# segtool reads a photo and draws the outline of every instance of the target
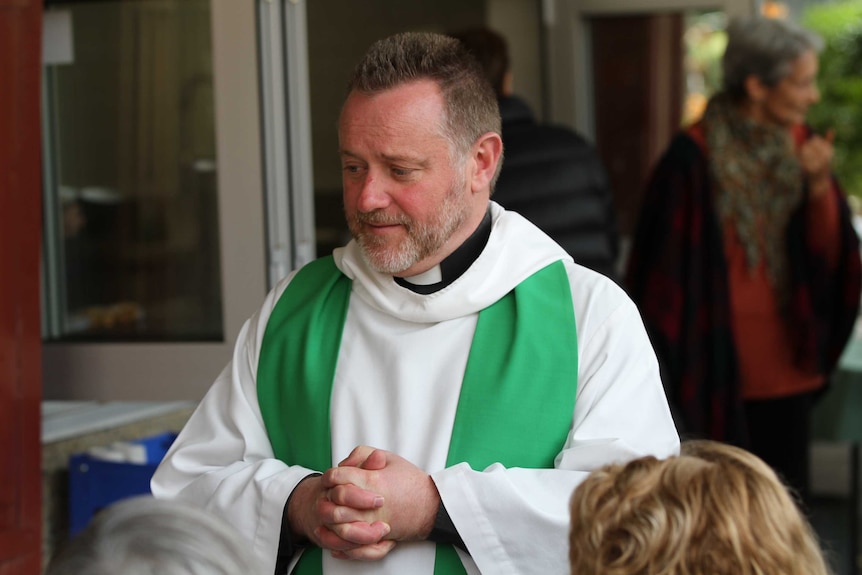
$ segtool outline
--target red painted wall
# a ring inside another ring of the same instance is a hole
[[[0,575],[36,575],[40,572],[41,552],[41,503],[40,442],[41,358],[39,277],[41,214],[39,85],[41,65],[41,23],[42,5],[40,0],[0,0]]]

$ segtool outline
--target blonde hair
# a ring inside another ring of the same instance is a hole
[[[573,575],[826,575],[830,573],[813,530],[778,477],[762,460],[743,449],[711,441],[692,441],[683,444],[681,456],[660,460],[650,456],[637,459],[623,465],[608,465],[593,472],[575,491],[571,499],[570,560]]]

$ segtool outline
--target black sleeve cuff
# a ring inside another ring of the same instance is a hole
[[[428,538],[428,540],[438,543],[451,544],[467,552],[466,546],[454,525],[441,499],[435,520],[434,526]]]
[[[281,525],[281,529],[275,569],[275,575],[286,575],[289,564],[294,555],[301,549],[305,547],[304,542],[295,541],[291,531],[289,519],[288,509],[293,493],[291,493],[284,505]],[[320,473],[313,473],[302,479],[300,483],[308,478],[323,475]]]

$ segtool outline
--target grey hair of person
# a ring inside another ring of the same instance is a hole
[[[371,95],[392,89],[412,82],[429,79],[439,85],[444,101],[444,116],[440,127],[441,135],[449,141],[453,162],[461,165],[481,136],[490,132],[502,134],[501,120],[496,96],[478,61],[457,39],[441,34],[426,32],[404,32],[376,41],[356,66],[348,82],[348,95],[353,92]],[[491,186],[492,190],[502,163],[501,159]]]
[[[88,526],[64,546],[48,565],[45,575],[249,575],[262,572],[262,567],[251,551],[251,546],[232,526],[202,509],[180,502],[154,499],[148,495],[123,500],[99,511]]]
[[[763,84],[769,87],[774,87],[790,73],[793,62],[803,54],[810,51],[816,54],[823,49],[823,40],[819,35],[789,20],[754,17],[738,17],[731,20],[727,28],[727,44],[722,61],[724,91],[733,99],[742,100],[747,97],[745,85],[746,79],[752,75],[760,79]]]

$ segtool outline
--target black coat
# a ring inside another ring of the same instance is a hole
[[[615,264],[618,253],[616,218],[606,172],[594,148],[580,135],[565,127],[538,124],[526,104],[517,98],[509,97],[500,100],[504,151],[503,167],[492,198],[506,208],[518,212],[548,234],[572,256],[575,262],[616,279]]]

